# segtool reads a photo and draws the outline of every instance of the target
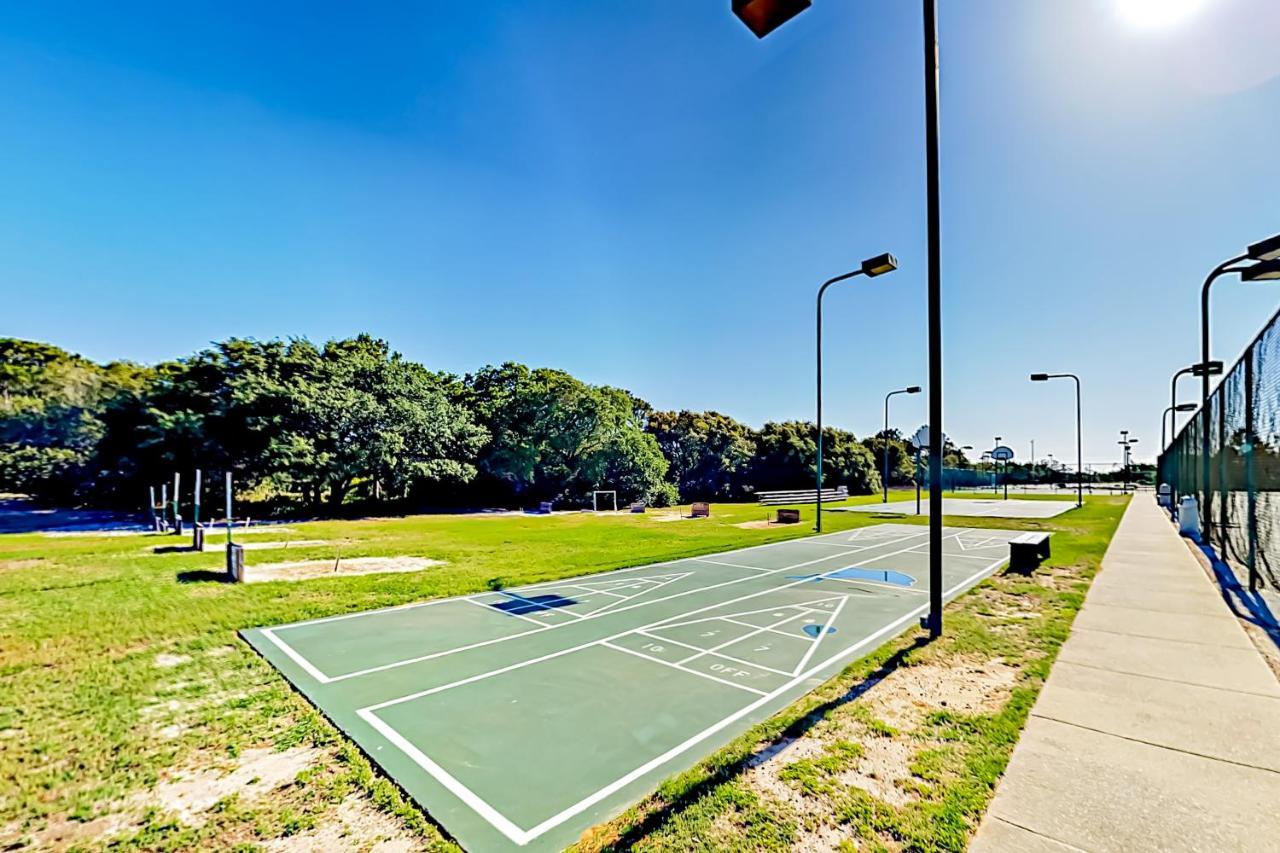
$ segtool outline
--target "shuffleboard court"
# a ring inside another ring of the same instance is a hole
[[[907,628],[928,611],[928,529],[917,525],[880,525],[517,588],[243,631],[244,637],[455,838],[473,851],[560,849],[647,794],[661,779],[690,766]],[[944,595],[950,599],[981,581],[1005,562],[1014,531],[944,528]]]
[[[999,499],[973,499],[943,498],[943,514],[953,516],[990,517],[1026,519],[1053,518],[1076,507],[1075,501]],[[831,508],[832,512],[885,513],[907,515],[916,515],[916,500],[909,500]],[[921,499],[921,515],[929,515],[929,499]]]

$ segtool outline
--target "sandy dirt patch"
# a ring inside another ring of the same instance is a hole
[[[36,568],[44,564],[44,558],[31,558],[27,559],[0,560],[0,572],[9,571],[18,571]]]
[[[984,661],[970,660],[945,665],[931,664],[903,667],[892,672],[862,700],[874,715],[896,729],[914,729],[930,711],[945,709],[967,714],[997,712],[1004,704],[1017,680],[1019,670],[999,660]]]
[[[332,544],[326,540],[304,539],[298,540],[288,540],[241,543],[245,551],[281,549],[323,546]],[[209,550],[209,543],[206,541],[206,550]]]
[[[265,842],[262,847],[270,853],[326,853],[337,850],[364,851],[371,853],[407,853],[424,849],[421,840],[408,832],[396,818],[378,810],[363,796],[353,795],[346,798],[332,813],[314,827],[298,834]]]
[[[61,850],[78,847],[90,841],[118,835],[130,830],[140,818],[130,812],[119,812],[87,821],[73,820],[64,816],[52,817],[44,828],[34,832],[26,833],[19,831],[17,823],[0,829],[0,850]]]
[[[937,744],[902,738],[874,737],[862,741],[864,752],[854,767],[838,776],[839,781],[846,785],[860,788],[878,799],[895,806],[902,806],[917,798],[900,788],[897,782],[911,778],[910,764],[915,755],[921,750]]]
[[[998,660],[967,659],[944,664],[925,664],[901,667],[893,671],[855,702],[876,720],[886,723],[898,733],[890,736],[871,727],[860,714],[843,713],[838,708],[799,738],[787,739],[767,746],[750,761],[743,777],[747,787],[796,813],[801,834],[794,849],[832,849],[846,838],[844,829],[832,823],[831,797],[807,793],[795,782],[784,779],[786,769],[799,761],[823,759],[842,740],[858,744],[862,752],[829,781],[838,788],[859,788],[884,803],[901,808],[918,798],[908,781],[912,779],[911,764],[919,752],[939,746],[940,742],[912,736],[931,711],[946,709],[966,714],[995,713],[1005,704],[1021,670]]]
[[[183,772],[160,783],[151,795],[157,806],[176,815],[185,823],[196,826],[204,821],[203,813],[220,801],[236,793],[241,799],[250,799],[293,782],[298,774],[317,761],[322,754],[320,750],[310,747],[297,747],[281,752],[268,748],[247,749],[241,754],[234,769],[227,774],[213,769]]]
[[[768,519],[764,520],[751,521],[738,523],[732,526],[744,529],[770,529],[782,527],[798,527],[798,525],[782,524]]]
[[[436,566],[444,565],[444,561],[418,557],[361,557],[334,559],[300,561],[247,565],[245,569],[245,583],[272,581],[291,581],[327,577],[352,576],[385,573],[403,573],[419,571]]]
[[[190,661],[190,655],[180,654],[160,653],[155,657],[154,664],[157,668],[170,668],[182,665]]]
[[[313,747],[299,747],[280,752],[268,748],[246,749],[229,771],[215,769],[182,771],[161,782],[152,792],[135,794],[109,806],[111,813],[88,821],[77,821],[64,816],[52,816],[44,828],[24,833],[17,822],[0,829],[0,849],[59,850],[84,846],[134,831],[150,808],[157,808],[174,815],[189,825],[199,826],[206,820],[205,813],[218,802],[234,794],[242,799],[251,799],[294,782],[298,774],[320,760],[326,754]],[[384,841],[390,844],[412,839],[392,818],[376,811],[363,799],[348,807],[345,802],[339,812],[343,825],[352,828],[351,837],[335,844],[318,846],[282,846],[270,848],[280,850],[322,850],[345,849],[376,850],[380,853],[393,853],[417,849],[409,844],[398,846],[377,846]]]

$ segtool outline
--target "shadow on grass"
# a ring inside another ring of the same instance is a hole
[[[1273,644],[1280,649],[1280,623],[1260,593],[1241,584],[1233,569],[1221,559],[1213,548],[1202,541],[1196,541],[1196,545],[1211,565],[1222,598],[1235,616],[1252,624],[1264,631]]]
[[[201,570],[190,570],[179,572],[176,576],[177,581],[184,584],[189,583],[230,583],[230,578],[226,571],[220,571],[200,569]]]
[[[168,546],[155,546],[152,550],[152,554],[194,553],[198,553],[197,549],[190,545],[172,545]]]
[[[904,664],[912,653],[928,645],[928,636],[918,636],[912,643],[896,652],[878,668],[841,695],[821,704],[780,732],[778,736],[735,763],[712,771],[706,778],[693,785],[673,800],[645,815],[641,820],[621,834],[615,842],[606,848],[610,850],[629,849],[660,827],[668,820],[696,802],[716,786],[738,777],[744,772],[773,758],[808,732],[831,712],[861,697]]]

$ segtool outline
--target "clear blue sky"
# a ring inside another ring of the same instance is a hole
[[[49,1],[0,8],[0,333],[49,341],[99,360],[175,358],[224,337],[341,336],[368,331],[434,368],[462,372],[510,358],[629,388],[660,408],[718,409],[749,422],[812,417],[813,295],[818,282],[886,249],[901,258],[898,274],[833,290],[828,301],[828,418],[861,434],[877,430],[886,389],[925,381],[921,38],[918,4],[901,0],[825,0],[761,43],[728,14],[729,0],[632,3],[501,0],[414,4],[238,3],[67,4]],[[1195,359],[1199,279],[1218,261],[1280,228],[1280,7],[1272,0],[1168,0],[1192,13],[1163,27],[1140,15],[1151,0],[941,0],[946,429],[958,442],[985,447],[999,433],[1020,452],[1073,457],[1070,386],[1029,384],[1029,371],[1078,371],[1085,379],[1086,460],[1115,459],[1117,429],[1132,429],[1146,458],[1155,449],[1171,371]],[[1214,300],[1215,356],[1232,359],[1280,302],[1280,289],[1221,283]],[[924,396],[897,398],[895,424],[909,430],[923,421]]]

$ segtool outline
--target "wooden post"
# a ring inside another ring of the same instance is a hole
[[[197,527],[199,526],[202,474],[201,469],[197,468],[195,472],[194,500],[193,507],[193,525]]]

